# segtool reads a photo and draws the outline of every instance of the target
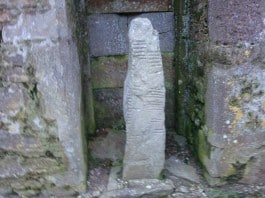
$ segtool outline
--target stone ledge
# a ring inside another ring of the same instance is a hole
[[[89,13],[123,13],[140,12],[144,12],[165,11],[171,11],[172,9],[172,2],[169,0],[143,0],[139,1],[125,0],[112,1],[106,0],[86,0],[87,9]]]
[[[149,13],[130,15],[106,14],[93,14],[88,17],[88,26],[89,34],[90,52],[92,56],[98,56],[115,55],[128,54],[129,46],[127,32],[128,34],[128,25],[130,21],[136,17],[141,17],[148,18],[152,22],[154,29],[158,31],[159,35],[160,43],[160,47],[162,52],[173,52],[174,48],[174,34],[175,36],[174,27],[174,16],[173,12],[161,12],[159,13]]]

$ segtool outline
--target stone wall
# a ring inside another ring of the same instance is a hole
[[[71,15],[65,1],[43,0],[38,1],[25,0],[21,1],[0,1],[0,31],[1,35],[0,58],[0,175],[0,195],[8,197],[13,195],[24,196],[65,196],[84,191],[86,187],[86,170],[82,145],[81,126],[81,76],[76,45],[72,30],[73,24],[67,16]]]
[[[111,1],[101,0],[96,1],[92,0],[86,0],[87,6],[87,10],[91,13],[130,13],[139,12],[137,13],[144,12],[156,12],[158,11],[163,12],[172,11],[172,1],[170,0],[144,0],[140,1],[122,0]]]
[[[264,140],[264,54],[264,15],[262,11],[265,5],[263,1],[207,1],[200,1],[193,0],[176,2],[176,7],[179,11],[177,16],[178,32],[177,56],[178,76],[178,119],[177,124],[179,132],[186,135],[194,150],[205,169],[205,177],[211,185],[219,185],[229,183],[264,184]]]
[[[208,35],[207,10],[207,0],[200,1],[192,0],[175,1],[176,34],[177,40],[175,53],[176,57],[175,63],[177,68],[177,83],[176,87],[177,99],[177,129],[178,133],[186,136],[190,144],[194,146],[198,144],[197,139],[198,139],[196,131],[203,127],[205,123],[205,115],[204,111],[205,105],[206,79],[205,79],[209,62],[207,58]]]
[[[204,167],[204,174],[211,186],[237,182],[264,185],[265,181],[264,156],[265,100],[264,89],[265,17],[264,13],[265,3],[261,0],[246,1],[182,0],[172,2],[158,0],[152,1],[146,0],[139,4],[135,4],[131,1],[98,1],[13,0],[0,2],[0,160],[0,195],[6,197],[13,196],[72,196],[76,193],[84,191],[86,186],[85,144],[84,131],[88,132],[87,137],[94,133],[96,123],[97,127],[120,129],[124,127],[122,108],[123,83],[127,68],[128,38],[127,40],[128,24],[134,17],[140,16],[149,18],[160,34],[160,40],[166,83],[166,127],[175,129],[175,118],[178,133],[186,136],[194,151]],[[86,19],[75,11],[84,11],[84,6],[90,15]],[[177,102],[174,100],[177,93]],[[174,32],[176,32],[176,44]]]
[[[265,173],[264,162],[265,148],[264,150],[265,136],[264,132],[265,126],[264,103],[265,99],[264,90],[265,86],[264,82],[265,72],[264,67],[265,15],[263,11],[265,7],[265,2],[261,0],[249,1],[240,1],[236,0],[232,2],[222,1],[215,1],[209,0],[209,52],[211,56],[211,68],[209,69],[207,86],[206,101],[206,122],[207,130],[202,132],[205,141],[209,146],[208,150],[209,156],[202,156],[201,160],[207,169],[207,173],[210,183],[237,182],[252,184],[260,184],[264,185],[265,181],[264,177]]]
[[[166,81],[167,94],[166,113],[166,127],[170,129],[175,129],[175,69],[173,63],[174,56],[173,52],[174,48],[174,19],[171,4],[167,1],[145,1],[133,8],[132,1],[127,1],[128,5],[123,1],[111,6],[106,6],[108,1],[87,1],[87,9],[90,14],[88,17],[89,42],[91,59],[91,74],[93,90],[94,100],[95,120],[97,128],[105,128],[124,129],[124,124],[122,107],[123,85],[127,69],[128,55],[128,25],[133,18],[138,17],[145,17],[150,19],[155,28],[159,33],[161,47]],[[127,9],[129,5],[132,10]],[[164,11],[171,11],[169,12],[162,12]],[[161,5],[162,7],[156,6]],[[152,4],[152,6],[147,5]]]

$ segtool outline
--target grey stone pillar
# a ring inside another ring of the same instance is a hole
[[[129,32],[129,61],[127,74],[124,87],[124,115],[126,123],[126,144],[124,160],[123,179],[130,179],[157,178],[164,166],[165,150],[165,124],[164,126],[165,114],[164,110],[165,104],[165,93],[163,69],[159,43],[159,39],[157,31],[153,29],[151,22],[145,18],[137,18],[131,21]]]

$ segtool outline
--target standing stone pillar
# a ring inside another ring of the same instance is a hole
[[[129,57],[128,70],[124,87],[124,115],[126,123],[126,143],[124,160],[123,179],[145,179],[158,178],[161,171],[163,169],[165,157],[165,127],[164,123],[165,119],[165,114],[164,110],[165,106],[165,93],[163,69],[159,43],[159,37],[157,31],[153,29],[151,22],[145,18],[137,18],[133,20],[132,19],[129,30]]]

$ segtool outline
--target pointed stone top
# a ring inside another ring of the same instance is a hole
[[[132,39],[140,39],[144,37],[146,38],[147,35],[151,35],[150,36],[155,33],[156,34],[157,34],[155,29],[154,31],[151,21],[147,18],[136,18],[131,21],[129,31],[129,38]]]

